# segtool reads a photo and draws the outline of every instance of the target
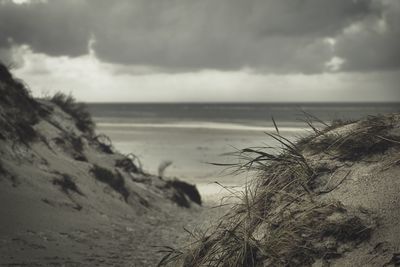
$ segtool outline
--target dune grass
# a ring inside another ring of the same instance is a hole
[[[37,139],[38,135],[32,126],[37,123],[40,117],[44,111],[36,101],[31,97],[30,92],[26,84],[21,80],[14,77],[6,66],[0,62],[0,136],[4,139],[11,139],[27,144]]]
[[[61,178],[57,178],[53,179],[53,185],[59,186],[62,192],[68,195],[71,192],[73,192],[83,196],[83,194],[74,181],[72,177],[67,174],[61,174]]]
[[[395,116],[369,116],[357,123],[352,131],[348,131],[344,133],[339,133],[333,130],[325,131],[314,138],[305,146],[305,148],[317,153],[327,153],[342,161],[357,161],[369,156],[383,153],[391,147],[400,145],[400,140],[391,134],[395,121]]]
[[[73,134],[68,134],[64,133],[61,137],[58,137],[54,138],[55,143],[59,146],[60,146],[65,150],[63,151],[69,152],[74,159],[79,161],[88,162],[87,158],[84,153],[84,144],[81,137],[77,136]]]
[[[123,169],[125,172],[130,173],[143,173],[142,166],[140,161],[137,156],[131,153],[121,158],[123,159],[117,159],[115,162],[115,167]],[[138,162],[137,163],[137,164],[134,163]]]
[[[91,168],[91,172],[97,180],[108,185],[109,186],[123,197],[126,202],[130,194],[128,190],[125,185],[125,182],[121,174],[118,173],[116,174],[109,170],[104,168],[97,165],[94,165],[92,169]]]
[[[192,204],[191,202],[193,202],[199,205],[203,204],[202,203],[201,196],[195,185],[190,184],[186,182],[175,179],[176,180],[170,180],[166,181],[165,188],[171,188],[173,189],[171,199],[173,201],[179,206],[187,208],[190,208]]]
[[[93,136],[95,128],[95,124],[91,117],[91,115],[87,109],[86,105],[82,103],[78,103],[75,98],[71,95],[67,95],[58,91],[55,95],[50,98],[50,101],[58,105],[62,110],[70,115],[74,118],[77,128],[83,132]]]
[[[230,198],[234,198],[231,210],[223,216],[217,225],[204,232],[191,233],[192,243],[180,249],[165,247],[159,251],[165,254],[158,266],[310,266],[318,259],[328,260],[340,256],[344,253],[343,247],[351,249],[361,242],[368,240],[375,226],[374,220],[367,210],[344,207],[340,202],[321,200],[320,195],[336,189],[322,190],[319,180],[321,176],[334,171],[308,159],[308,152],[319,153],[332,152],[332,159],[353,161],[382,152],[398,144],[390,132],[395,122],[394,116],[379,116],[369,117],[357,123],[337,121],[333,124],[327,125],[322,129],[312,126],[314,134],[297,142],[292,142],[280,134],[277,126],[277,133],[268,135],[280,144],[276,148],[280,153],[270,153],[272,147],[247,148],[234,153],[239,159],[239,163],[231,164],[215,164],[233,169],[237,172],[252,172],[255,178],[246,184],[244,191],[232,192]],[[340,132],[340,128],[350,126],[352,130]],[[348,176],[347,172],[342,181]]]
[[[113,154],[114,152],[114,148],[111,140],[108,136],[104,134],[101,134],[96,136],[92,139],[97,143],[97,145],[102,152],[109,154]]]
[[[0,160],[0,176],[3,176],[7,174],[7,172],[3,166],[2,162]]]

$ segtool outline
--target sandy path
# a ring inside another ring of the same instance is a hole
[[[188,235],[183,228],[193,230],[206,227],[222,213],[221,209],[209,209],[213,204],[209,202],[203,207],[194,207],[190,209],[184,209],[168,205],[169,209],[161,211],[152,210],[135,218],[126,218],[118,217],[110,218],[104,214],[99,216],[91,211],[85,214],[80,211],[60,213],[66,216],[80,216],[83,220],[70,227],[65,225],[49,226],[47,229],[39,226],[34,226],[26,222],[15,226],[15,230],[1,233],[0,238],[0,266],[156,266],[162,255],[157,252],[160,248],[154,246],[171,246],[178,247],[188,242]]]

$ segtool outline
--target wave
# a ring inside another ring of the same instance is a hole
[[[96,126],[105,127],[132,128],[158,128],[181,129],[197,129],[220,130],[250,131],[271,132],[276,132],[275,127],[253,126],[239,124],[223,123],[201,122],[189,123],[191,122],[183,123],[112,123],[98,122]],[[301,132],[309,130],[308,128],[300,127],[279,127],[279,132]]]

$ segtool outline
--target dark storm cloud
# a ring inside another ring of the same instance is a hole
[[[54,0],[48,3],[25,4],[19,5],[14,4],[9,0],[0,5],[0,46],[5,47],[9,47],[15,44],[28,44],[34,51],[41,52],[54,56],[61,55],[77,56],[88,53],[88,41],[90,37],[89,21],[87,15],[88,9],[84,1],[73,0],[63,1]]]
[[[343,70],[356,70],[360,71],[400,69],[400,1],[396,0],[385,1],[386,6],[385,11],[380,18],[373,18],[365,20],[362,24],[356,25],[354,29],[337,37],[336,51],[337,55],[347,60],[343,66]]]
[[[245,67],[267,72],[320,72],[324,67],[324,63],[333,56],[329,46],[322,38],[336,34],[349,24],[372,13],[370,1],[353,1],[310,0],[294,1],[290,0],[250,1],[235,0],[171,1],[156,1],[141,0],[134,3],[130,1],[118,1],[111,6],[108,1],[97,7],[96,14],[103,13],[103,9],[108,11],[103,18],[96,26],[94,31],[96,38],[95,49],[98,53],[99,57],[107,61],[158,66],[180,70],[192,70],[206,68],[229,70]]]
[[[397,53],[394,48],[398,41],[394,33],[398,33],[398,25],[393,26],[381,36],[368,33],[344,34],[342,30],[355,23],[362,23],[379,19],[398,19],[394,16],[385,15],[390,8],[385,9],[378,1],[368,0],[267,0],[158,0],[124,0],[114,1],[104,0],[72,1],[51,0],[44,4],[15,5],[11,3],[0,5],[0,46],[4,47],[13,44],[27,44],[35,51],[53,55],[63,55],[76,56],[87,53],[88,41],[93,35],[95,39],[94,49],[98,57],[104,61],[129,65],[141,65],[150,66],[167,71],[188,71],[206,69],[233,70],[247,67],[256,71],[274,73],[289,73],[294,72],[313,73],[325,70],[325,63],[335,55],[342,57],[346,60],[344,67],[350,70],[363,70],[398,67],[398,63],[393,64],[390,53]],[[366,59],[362,50],[358,48],[362,44],[366,49],[370,44],[375,50],[391,48],[383,54],[378,53]],[[337,46],[335,50],[323,39],[327,37],[338,38]]]

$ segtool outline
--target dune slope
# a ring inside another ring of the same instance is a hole
[[[0,66],[0,242],[0,265],[57,266],[64,264],[68,266],[94,265],[111,266],[148,266],[155,265],[160,257],[154,253],[159,249],[150,246],[173,244],[179,244],[183,226],[195,220],[200,211],[201,199],[195,187],[180,181],[168,181],[156,176],[144,173],[131,158],[116,152],[107,136],[96,136],[93,124],[83,105],[74,102],[72,98],[58,95],[51,100],[35,100],[30,97],[25,85],[13,77],[4,66]]]
[[[269,135],[280,142],[280,154],[271,154],[267,148],[250,148],[237,152],[241,162],[233,167],[240,171],[250,171],[254,173],[254,178],[248,185],[244,192],[236,192],[231,196],[238,200],[215,228],[195,237],[191,246],[171,251],[163,263],[167,265],[192,266],[400,266],[400,196],[400,114],[389,115],[371,116],[359,121],[351,122],[336,121],[322,129],[315,127],[316,122],[309,118],[308,122],[313,130],[312,134],[293,143],[278,133]]]

